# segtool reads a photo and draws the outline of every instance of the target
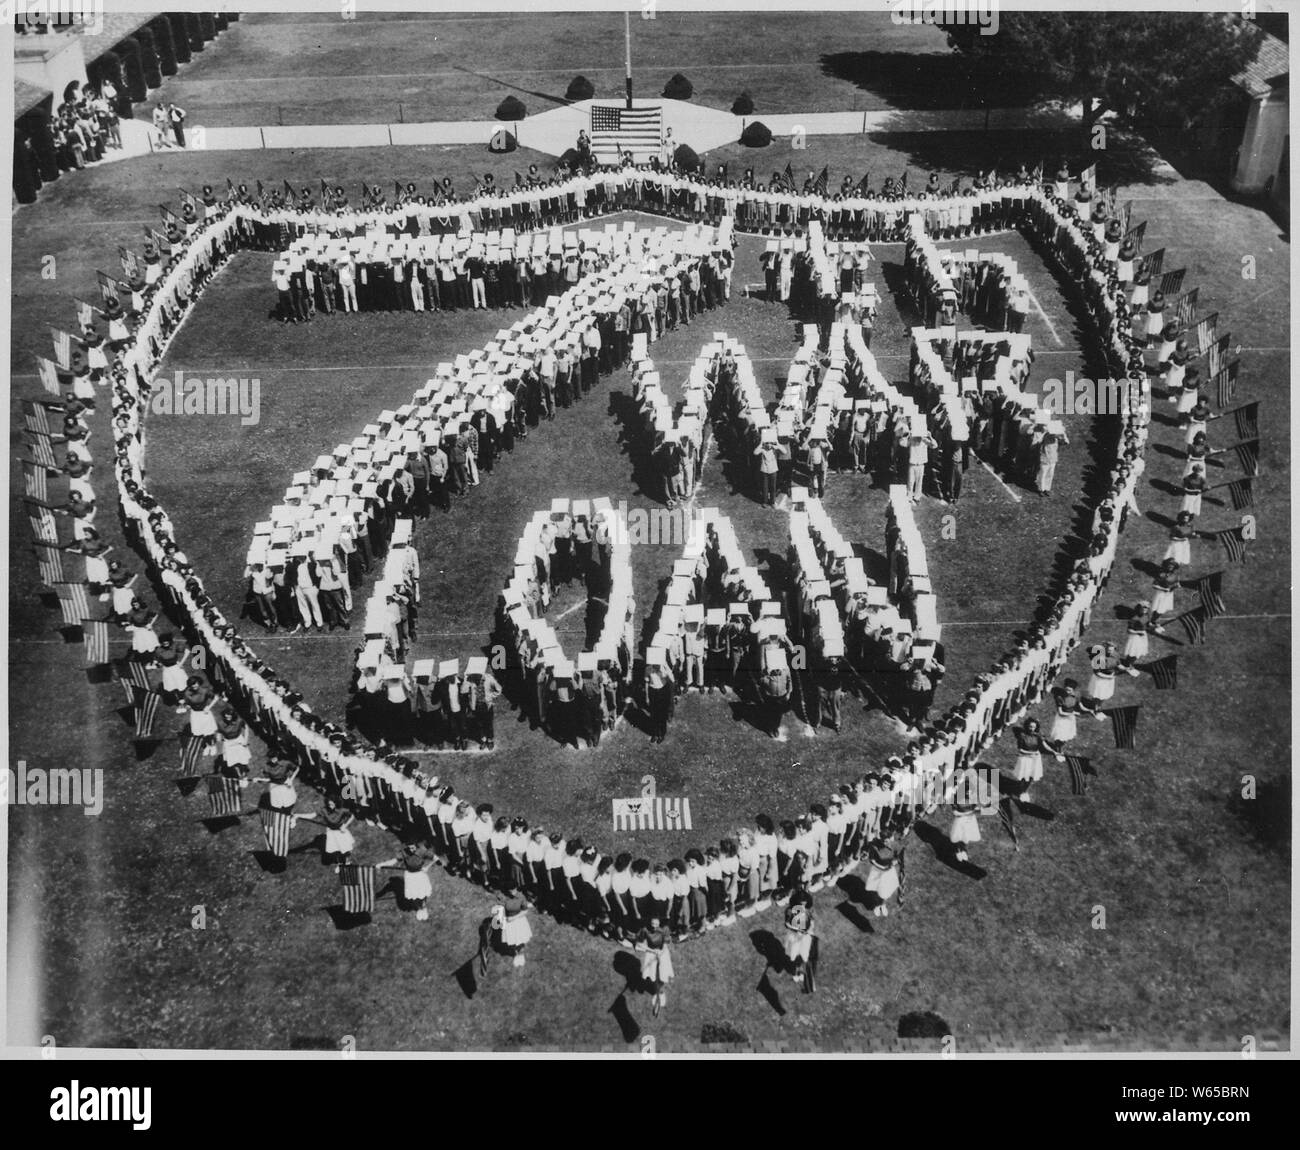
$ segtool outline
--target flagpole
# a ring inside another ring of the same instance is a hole
[[[626,106],[629,111],[633,109],[630,39],[630,12],[625,10],[625,64],[626,86]]]

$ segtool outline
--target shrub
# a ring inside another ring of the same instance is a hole
[[[132,100],[138,102],[146,100],[148,93],[143,70],[141,49],[137,41],[129,37],[116,44],[114,51],[121,57],[123,70],[127,84],[127,90]]]
[[[746,125],[740,137],[740,143],[745,146],[756,148],[769,146],[772,141],[772,131],[760,121],[754,121]]]
[[[664,98],[679,100],[689,100],[693,93],[693,87],[689,80],[678,72],[672,76],[665,86],[663,93]]]
[[[690,172],[698,170],[701,165],[698,155],[689,145],[679,144],[673,152],[673,160],[678,169],[683,172]]]
[[[754,106],[751,94],[745,91],[734,102],[731,109],[733,114],[739,116],[748,116],[754,114]]]
[[[150,25],[145,25],[133,32],[132,37],[140,46],[141,59],[145,82],[148,88],[155,89],[161,86],[162,80],[159,57],[157,52],[155,35]]]
[[[128,119],[131,115],[131,98],[127,89],[127,83],[123,71],[123,61],[116,52],[110,51],[104,53],[88,68],[88,74],[98,87],[104,79],[108,79],[117,91],[117,101],[115,110],[120,117]]]
[[[48,183],[58,179],[60,172],[57,155],[54,144],[51,121],[49,115],[32,113],[23,119],[29,124],[29,133],[35,158],[36,170],[42,182]]]
[[[35,201],[42,181],[37,170],[34,150],[29,140],[21,134],[16,132],[14,138],[12,187],[15,198],[21,203],[31,203]]]
[[[169,13],[166,18],[171,26],[174,56],[177,63],[182,64],[190,62],[192,58],[191,44],[184,13]]]
[[[210,13],[199,13],[198,17],[200,32],[205,42],[216,37],[217,31],[214,16]]]
[[[591,99],[594,95],[594,85],[585,76],[577,75],[570,83],[566,91],[566,99],[576,102]]]
[[[218,33],[227,29],[232,17],[224,13],[215,13],[214,18],[215,28]],[[235,15],[234,19],[239,18]]]
[[[494,132],[489,142],[489,151],[496,153],[507,153],[515,151],[518,146],[516,135],[507,131],[499,130]]]
[[[898,1026],[898,1037],[903,1038],[942,1038],[952,1033],[951,1027],[944,1019],[933,1012],[910,1012],[901,1017]]]
[[[522,101],[511,94],[503,99],[496,110],[495,115],[497,119],[505,121],[518,121],[526,118],[526,108]]]
[[[566,164],[571,170],[575,170],[581,167],[582,161],[581,155],[576,148],[571,147],[564,152],[559,159],[558,163]]]
[[[166,15],[161,15],[150,21],[149,27],[152,31],[160,69],[163,76],[172,76],[178,73],[177,57],[173,39],[172,23]]]
[[[205,45],[198,13],[186,12],[182,15],[186,38],[192,52],[203,52]]]

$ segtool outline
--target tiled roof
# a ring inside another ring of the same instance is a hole
[[[39,104],[45,99],[51,96],[51,92],[47,89],[27,82],[15,77],[14,84],[14,114],[15,120]]]
[[[1233,82],[1243,89],[1253,98],[1262,97],[1272,90],[1277,79],[1289,73],[1289,51],[1286,43],[1268,33],[1261,30],[1259,34],[1259,42],[1254,58],[1233,78]]]
[[[84,54],[88,65],[105,52],[111,50],[117,43],[154,18],[158,13],[121,13],[111,14],[106,12],[103,17],[103,30],[95,34],[82,33]]]

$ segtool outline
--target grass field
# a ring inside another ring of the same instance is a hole
[[[947,824],[922,831],[909,854],[908,906],[882,923],[863,914],[856,878],[818,897],[825,962],[817,996],[755,990],[780,924],[770,913],[680,948],[668,1013],[651,1023],[648,1000],[626,993],[627,955],[542,918],[523,973],[499,968],[478,986],[465,969],[491,895],[435,873],[432,922],[418,925],[385,900],[369,928],[337,931],[328,912],[338,889],[312,853],[295,856],[286,876],[265,875],[250,857],[261,836],[252,824],[212,836],[199,821],[202,800],[177,793],[169,746],[137,761],[115,688],[87,683],[78,646],[65,646],[38,591],[20,501],[10,503],[10,760],[105,768],[108,802],[98,819],[71,809],[13,808],[9,821],[10,1040],[52,1033],[60,1045],[330,1048],[352,1034],[362,1049],[631,1048],[646,1033],[669,1051],[727,1032],[745,1043],[887,1043],[904,1012],[931,1009],[949,1021],[960,1047],[997,1035],[1029,1049],[1101,1041],[1141,1047],[1205,1039],[1236,1052],[1241,1035],[1289,1031],[1290,901],[1289,241],[1261,214],[1171,175],[1135,172],[1121,191],[1159,246],[1242,345],[1241,400],[1264,400],[1258,543],[1225,581],[1230,616],[1212,623],[1205,647],[1167,646],[1180,654],[1180,689],[1156,694],[1146,678],[1120,684],[1120,701],[1143,703],[1136,752],[1114,752],[1102,723],[1081,730],[1080,747],[1100,772],[1083,798],[1055,771],[1036,796],[1055,818],[1022,818],[1020,853],[992,826],[973,855],[985,877],[955,872],[934,845]],[[149,427],[149,475],[217,602],[236,613],[246,541],[294,472],[414,390],[437,361],[480,344],[498,327],[496,315],[332,317],[287,330],[270,321],[269,256],[248,253],[224,269],[178,337],[162,369],[261,378],[262,424],[156,418]],[[851,707],[844,736],[769,742],[717,700],[689,699],[661,748],[627,724],[596,754],[561,751],[504,714],[497,756],[445,755],[436,761],[466,794],[610,845],[607,802],[653,772],[660,792],[690,794],[701,843],[761,810],[790,814],[900,741],[886,722]],[[13,401],[38,392],[29,357],[105,269],[182,186],[236,179],[349,182],[514,169],[473,148],[167,156],[113,165],[61,181],[15,218],[13,270]],[[644,506],[636,457],[620,440],[627,376],[618,373],[530,438],[465,502],[419,529],[426,607],[421,644],[461,657],[486,642],[492,604],[523,521],[554,494],[605,494]],[[955,542],[940,539],[940,505],[920,508],[951,661],[945,692],[959,690],[1029,617],[1072,524],[1088,429],[1073,427],[1052,499],[1017,502],[983,469],[968,473]],[[1091,634],[1120,638],[1116,609],[1145,595],[1175,506],[1177,429],[1156,423],[1142,492]],[[795,343],[785,309],[736,300],[653,348],[671,387],[714,329],[740,337],[770,385]],[[964,245],[1012,252],[1031,275],[1036,380],[1087,364],[1068,299],[1017,235]],[[335,717],[345,698],[350,636],[264,640],[247,625],[252,644]],[[807,166],[964,167],[989,146],[981,135],[945,133],[910,141],[873,140],[865,158],[813,140]],[[706,468],[704,500],[723,506],[763,566],[778,571],[785,544],[783,517],[754,505],[715,455]],[[908,313],[895,297],[900,249],[879,247],[876,280],[885,300],[874,346],[892,379],[904,376]],[[846,535],[881,548],[882,494],[832,476],[827,501]],[[640,609],[648,609],[674,549],[642,547],[633,556]],[[617,845],[662,858],[685,844],[646,835]],[[362,827],[358,856],[388,857],[393,839]],[[734,280],[756,279],[757,240],[743,238]],[[1239,775],[1259,777],[1259,799],[1238,802]],[[1207,528],[1235,523],[1232,512],[1206,504]],[[120,549],[109,497],[99,519]],[[1203,544],[1195,573],[1223,565]],[[98,460],[106,455],[103,414],[94,418]],[[56,255],[57,279],[40,278],[44,254]],[[1256,279],[1241,278],[1242,255],[1255,256]],[[988,759],[1007,766],[1012,751],[1000,744]],[[206,930],[191,927],[196,905],[206,908]]]

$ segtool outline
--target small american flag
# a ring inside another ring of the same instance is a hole
[[[1161,274],[1166,249],[1161,248],[1143,257],[1139,266],[1152,278]],[[1127,233],[1130,237],[1132,232]]]
[[[616,799],[612,801],[614,831],[657,830],[692,830],[689,798],[643,797]]]
[[[1125,238],[1132,240],[1138,252],[1141,252],[1147,226],[1147,222],[1144,221],[1129,231]],[[1158,274],[1158,270],[1153,269],[1151,273],[1153,275]]]
[[[242,790],[239,779],[215,776],[208,776],[207,785],[210,817],[217,818],[237,817],[241,814],[242,800]]]
[[[140,261],[135,251],[124,246],[119,246],[119,258],[123,273],[128,281],[134,281],[140,274]]]
[[[1218,313],[1214,312],[1198,321],[1195,328],[1196,344],[1196,355],[1205,355],[1217,341],[1217,329]],[[1217,368],[1212,368],[1212,374],[1217,372]]]
[[[1197,580],[1195,587],[1200,599],[1201,604],[1208,618],[1220,617],[1226,613],[1226,606],[1222,597],[1222,586],[1223,572],[1219,571],[1204,576]]]
[[[1258,416],[1259,403],[1256,401],[1234,409],[1232,413],[1234,417],[1238,434],[1242,440],[1255,440],[1259,439]]]
[[[182,188],[178,188],[183,204],[192,208],[196,215],[196,219],[203,220],[206,214],[203,204],[192,194]]]
[[[65,371],[71,370],[72,337],[67,332],[51,327],[50,329],[56,361],[59,367]]]
[[[55,458],[49,437],[37,433],[25,432],[25,441],[30,449],[34,460],[42,466],[52,469],[58,469],[58,464]]]
[[[129,658],[124,660],[121,669],[122,674],[125,680],[130,683],[132,687],[145,691],[153,691],[147,667],[137,659]]]
[[[134,739],[138,741],[155,739],[156,723],[162,697],[154,691],[132,687],[135,709],[135,728]]]
[[[1079,180],[1082,189],[1085,188],[1095,191],[1096,185],[1096,167],[1095,163],[1080,171]]]
[[[352,864],[343,864],[339,870],[343,901],[344,914],[357,915],[373,913],[375,904],[376,868],[371,866]]]
[[[74,303],[76,307],[79,325],[83,328],[93,326],[96,314],[96,310],[92,305],[74,297]]]
[[[1157,289],[1167,298],[1171,297],[1180,291],[1186,274],[1186,268],[1182,268],[1163,274]]]
[[[1212,376],[1216,375],[1225,367],[1224,360],[1229,350],[1230,333],[1226,333],[1215,341],[1209,344],[1207,358],[1208,373]]]
[[[1159,690],[1171,690],[1177,688],[1178,668],[1178,658],[1177,654],[1171,654],[1153,662],[1147,665],[1153,677],[1155,687]]]
[[[1131,200],[1126,202],[1122,210],[1121,217],[1123,231],[1127,234],[1130,229],[1133,206],[1133,201]]]
[[[39,355],[34,355],[42,385],[46,392],[56,395],[60,395],[58,375],[58,368],[54,361]]]
[[[280,858],[287,858],[289,847],[289,839],[293,816],[288,812],[268,807],[260,807],[259,812],[267,850],[272,854]]]
[[[1178,617],[1178,621],[1182,624],[1187,634],[1189,643],[1194,646],[1202,644],[1205,640],[1208,617],[1204,607],[1199,606],[1184,613]]]
[[[199,774],[199,759],[208,748],[214,744],[213,736],[197,736],[187,733],[181,736],[179,749],[180,759],[180,772],[182,777],[188,778]]]
[[[1107,711],[1111,719],[1116,749],[1135,749],[1135,734],[1140,708],[1139,704],[1126,707],[1113,708]]]
[[[58,546],[58,536],[57,525],[51,512],[48,508],[34,504],[28,504],[28,515],[35,542]]]
[[[1244,535],[1243,528],[1239,527],[1215,533],[1225,550],[1229,562],[1238,563],[1246,563],[1246,542]]]
[[[96,274],[101,293],[101,299],[107,305],[119,302],[120,298],[119,286],[116,280],[101,271],[97,271]]]
[[[36,550],[38,567],[42,583],[51,588],[64,581],[62,554],[57,548],[44,544],[36,544]]]
[[[1220,408],[1227,406],[1234,399],[1240,361],[1235,361],[1214,375],[1213,380],[1217,388],[1217,401]]]
[[[147,226],[145,230],[148,237],[152,239],[160,255],[163,256],[170,254],[170,244],[165,233],[159,231],[151,226]]]
[[[108,631],[108,623],[103,620],[91,620],[83,618],[82,623],[86,661],[88,665],[95,666],[107,665],[110,661]]]
[[[1181,327],[1190,324],[1198,306],[1199,289],[1195,288],[1180,297],[1177,303],[1175,311],[1176,315],[1176,321]]]
[[[166,206],[159,204],[160,213],[164,226],[169,228],[174,224],[179,222],[175,212]]]
[[[79,582],[60,583],[54,588],[60,604],[62,619],[65,626],[79,626],[90,614],[86,585]]]
[[[23,400],[22,405],[25,429],[32,433],[47,436],[51,434],[48,417],[48,412],[44,404]]]
[[[1230,482],[1226,485],[1234,510],[1242,510],[1254,506],[1254,492],[1253,487],[1254,477],[1250,476]]]
[[[1087,783],[1087,776],[1096,774],[1088,758],[1082,756],[1066,754],[1065,759],[1070,776],[1071,793],[1075,795],[1082,795],[1086,793]]]
[[[25,496],[43,502],[48,502],[47,470],[45,466],[23,459],[22,466]]]

